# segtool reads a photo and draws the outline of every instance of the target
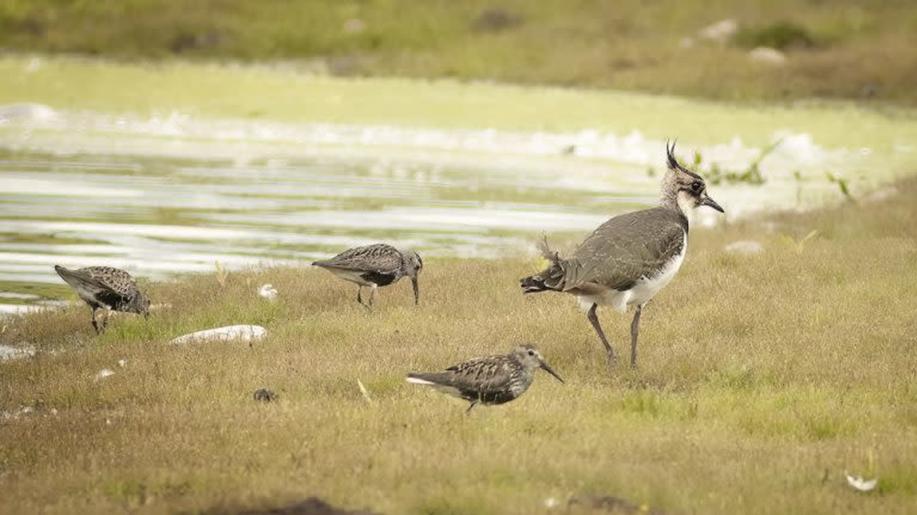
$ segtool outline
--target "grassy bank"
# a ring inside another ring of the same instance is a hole
[[[612,495],[668,512],[725,513],[907,513],[917,499],[917,410],[914,300],[917,296],[917,182],[909,181],[888,199],[696,232],[682,273],[644,313],[640,370],[607,370],[592,329],[570,299],[557,295],[522,297],[515,281],[539,266],[529,260],[485,261],[432,260],[422,275],[422,305],[413,308],[407,283],[383,291],[377,310],[369,314],[354,302],[354,289],[315,269],[278,269],[230,274],[222,285],[211,275],[149,286],[154,302],[169,304],[150,318],[118,317],[103,337],[92,336],[85,306],[8,321],[0,339],[3,344],[31,343],[41,351],[34,358],[0,364],[0,410],[19,415],[0,418],[0,489],[6,513],[118,511],[167,512],[278,506],[316,495],[339,505],[391,513],[529,513],[545,511],[544,500],[585,494]],[[523,340],[536,343],[568,384],[560,385],[544,374],[520,401],[463,415],[464,404],[402,382],[405,371],[439,368],[471,356],[499,352]],[[178,348],[166,342],[184,332],[230,323],[257,323],[269,328],[270,337],[254,345],[210,344]],[[843,470],[880,477],[878,491],[861,495],[845,485]],[[629,320],[605,312],[606,329],[622,352]],[[727,254],[723,246],[744,238],[761,242],[765,252],[753,255]],[[277,391],[278,402],[254,403],[251,392],[262,386]],[[264,281],[281,291],[274,304],[254,295]],[[94,375],[110,367],[116,375],[96,382]],[[372,400],[363,399],[356,381],[364,383]]]
[[[717,2],[667,0],[662,2],[579,0],[424,2],[393,0],[374,2],[328,0],[304,2],[277,0],[254,4],[237,0],[208,0],[189,3],[172,0],[129,0],[118,2],[68,2],[43,0],[6,2],[0,6],[0,48],[17,51],[60,52],[130,59],[159,59],[297,60],[336,75],[441,77],[604,87],[732,100],[822,97],[895,101],[910,104],[917,102],[917,16],[910,1],[865,2],[861,0]],[[703,27],[726,18],[736,19],[740,30],[723,44],[706,42],[696,36]],[[755,62],[747,56],[750,48],[761,45],[781,48],[788,56],[783,67]]]

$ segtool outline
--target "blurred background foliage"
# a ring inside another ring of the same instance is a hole
[[[719,0],[307,0],[269,0],[254,2],[239,0],[7,0],[0,4],[0,51],[81,54],[128,60],[197,59],[296,63],[319,72],[343,76],[452,77],[462,79],[626,89],[728,100],[773,100],[821,97],[917,104],[917,4],[911,0],[753,0],[742,2]]]

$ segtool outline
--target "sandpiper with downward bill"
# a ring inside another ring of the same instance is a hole
[[[548,372],[563,384],[563,379],[547,364],[539,352],[533,345],[519,345],[508,354],[475,358],[448,368],[442,372],[420,373],[409,373],[406,382],[427,386],[470,402],[468,412],[477,404],[494,405],[501,404],[514,400],[523,394],[533,382],[535,371],[540,368]]]
[[[117,268],[101,266],[94,266],[73,270],[57,265],[53,268],[61,278],[65,280],[92,309],[92,327],[100,334],[107,328],[109,311],[117,311],[141,314],[148,318],[150,301],[138,288],[136,282],[128,272]],[[103,309],[103,316],[97,318],[96,311]]]
[[[630,306],[636,306],[631,328],[631,366],[636,367],[639,323],[643,307],[664,287],[672,280],[681,266],[687,246],[689,225],[687,211],[705,205],[723,213],[722,208],[707,194],[706,185],[702,177],[679,164],[675,157],[674,145],[666,147],[668,169],[663,179],[660,206],[653,208],[619,215],[604,223],[585,239],[570,257],[564,258],[549,248],[545,239],[541,252],[551,263],[540,273],[521,279],[523,293],[554,291],[575,295],[588,313],[587,317],[605,348],[610,361],[615,361],[615,354],[601,327],[596,313],[598,305],[607,305],[622,313]]]
[[[414,250],[400,250],[390,245],[383,243],[353,248],[343,252],[332,258],[313,262],[312,265],[324,268],[340,278],[355,283],[359,286],[358,290],[357,301],[371,308],[373,304],[377,287],[391,285],[406,276],[411,278],[414,294],[415,304],[419,304],[419,293],[418,276],[423,267],[423,260]],[[368,304],[362,302],[362,287],[371,288]]]

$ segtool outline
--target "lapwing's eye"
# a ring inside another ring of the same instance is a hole
[[[528,355],[533,356],[535,355],[535,352],[533,350],[529,350],[528,353]]]
[[[699,193],[703,188],[703,183],[699,181],[694,181],[691,185],[691,190],[696,193]]]

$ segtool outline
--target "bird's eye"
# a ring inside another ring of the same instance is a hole
[[[529,350],[528,353],[530,356],[534,356],[535,354],[536,353],[532,350]]]
[[[700,192],[703,188],[703,183],[699,181],[694,181],[691,185],[691,190],[696,193]]]

